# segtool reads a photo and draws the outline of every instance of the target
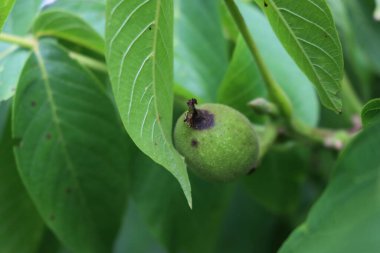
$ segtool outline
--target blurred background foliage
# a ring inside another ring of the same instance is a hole
[[[166,170],[162,169],[134,147],[126,135],[125,138],[130,147],[128,155],[132,161],[127,168],[130,172],[130,196],[125,200],[128,204],[114,245],[114,252],[191,253],[276,252],[294,229],[305,221],[311,207],[320,196],[328,183],[339,155],[338,151],[322,147],[304,140],[293,140],[284,134],[270,150],[254,173],[233,183],[225,184],[207,183],[190,174],[193,198],[193,210],[189,209],[177,182]],[[217,102],[227,104],[240,110],[256,123],[261,124],[264,120],[253,113],[245,104],[253,98],[268,96],[257,68],[222,1],[218,0],[175,0],[174,58],[175,62],[175,101],[174,120],[183,112],[186,99],[196,97],[202,102]],[[345,78],[342,95],[344,107],[342,116],[321,107],[314,90],[308,80],[293,62],[276,38],[264,16],[251,1],[239,2],[241,10],[273,76],[278,79],[295,106],[296,116],[307,125],[349,130],[356,127],[363,102],[380,96],[380,23],[374,19],[375,1],[328,0],[333,14],[344,50]],[[43,222],[27,193],[16,171],[16,164],[11,150],[14,143],[10,136],[10,114],[12,98],[23,67],[31,52],[27,49],[0,42],[0,253],[19,252],[69,252]],[[22,36],[51,37],[68,50],[73,57],[83,55],[104,64],[105,0],[59,0],[49,3],[38,0],[17,0],[3,30],[4,33]],[[112,100],[112,95],[104,65],[100,64],[88,68],[104,86],[107,94]],[[371,231],[379,234],[378,228]]]

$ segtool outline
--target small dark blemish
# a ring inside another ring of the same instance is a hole
[[[264,7],[268,7],[268,5],[264,0]]]
[[[12,140],[13,146],[17,147],[21,147],[22,145],[22,139],[20,138],[13,138]]]
[[[149,28],[150,32],[152,30],[152,26],[149,26],[148,30]]]
[[[195,148],[198,147],[199,142],[195,139],[192,139],[191,142],[191,146]]]
[[[157,144],[158,143],[154,142],[154,145],[157,146]]]
[[[36,101],[32,101],[31,104],[32,107],[35,107],[37,105]]]
[[[250,175],[256,171],[256,167],[251,168],[248,172],[247,175]]]
[[[69,194],[73,191],[72,190],[70,187],[67,187],[65,190],[66,193]]]
[[[52,138],[51,133],[47,133],[46,135],[46,139],[49,140]]]

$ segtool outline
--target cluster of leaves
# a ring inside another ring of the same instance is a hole
[[[4,26],[0,38],[0,253],[67,252],[95,253],[118,252],[222,252],[292,252],[376,252],[380,246],[377,236],[380,232],[379,170],[380,158],[380,104],[379,99],[372,100],[362,109],[361,102],[380,95],[377,84],[380,76],[380,24],[373,20],[374,2],[347,0],[316,0],[300,1],[258,0],[254,3],[236,2],[264,62],[255,58],[224,3],[219,0],[58,0],[49,5],[42,5],[41,0],[5,0],[0,5],[0,27]],[[322,127],[345,129],[351,127],[351,119],[361,113],[364,127],[340,154],[300,138],[280,136],[263,159],[256,173],[231,184],[215,184],[202,181],[188,173],[183,157],[176,151],[172,143],[172,120],[183,112],[186,99],[196,97],[200,101],[223,103],[236,108],[257,124],[267,123],[267,118],[257,115],[247,107],[247,102],[258,97],[273,99],[263,72],[263,65],[290,100],[292,119],[309,128]],[[343,112],[341,116],[320,107],[317,94],[325,107],[337,112]]]

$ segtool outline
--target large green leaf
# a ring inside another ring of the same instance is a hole
[[[246,4],[242,3],[238,5],[241,12],[258,47],[266,65],[275,79],[284,90],[290,99],[294,110],[294,116],[306,124],[312,126],[317,125],[319,116],[319,106],[316,94],[311,83],[303,73],[299,69],[276,38],[270,27],[269,23],[260,11]],[[223,83],[222,93],[225,94],[220,99],[222,102],[229,95],[232,99],[236,96],[245,96],[239,102],[241,109],[248,98],[247,94],[244,93],[250,84],[252,95],[259,93],[262,88],[256,84],[253,91],[252,88],[253,82],[260,81],[256,79],[258,74],[256,64],[248,49],[242,41],[238,41],[238,45],[242,48],[237,48],[234,57],[225,78],[228,80]],[[229,69],[243,67],[247,66],[243,73],[237,78],[228,81],[230,75],[234,76],[234,72]],[[236,84],[236,90],[232,91],[237,81],[239,85]],[[250,64],[244,65],[245,62],[251,62]],[[226,90],[226,86],[232,87]]]
[[[70,59],[66,52],[56,44],[50,41],[41,41],[38,50],[28,60],[21,75],[14,102],[13,136],[19,143],[15,150],[19,171],[24,182],[44,221],[67,247],[75,252],[109,252],[117,231],[125,202],[129,156],[121,124],[117,117],[112,103],[94,77],[76,62]]]
[[[136,0],[128,1],[110,0],[107,4],[107,25],[106,29],[107,61],[115,98],[124,125],[132,139],[143,152],[170,171],[178,180],[191,207],[191,189],[184,159],[175,149],[172,143],[173,79],[173,8],[171,0],[152,0],[140,1]]]
[[[280,214],[290,214],[295,211],[299,204],[301,199],[301,187],[304,182],[308,164],[309,152],[302,147],[293,145],[284,146],[284,150],[272,150],[265,156],[258,169],[251,175],[244,180],[247,189],[257,202],[261,204],[273,213]]]
[[[222,219],[227,207],[229,197],[234,185],[217,184],[201,181],[199,178],[191,177],[194,203],[193,211],[188,208],[184,197],[180,191],[176,191],[177,183],[169,173],[140,153],[136,156],[136,160],[133,167],[132,186],[132,196],[135,203],[136,207],[142,218],[156,237],[164,244],[169,252],[198,253],[205,253],[214,252],[218,238],[218,232],[221,226]]]
[[[276,34],[288,52],[294,60],[316,87],[322,102],[329,109],[340,112],[342,105],[339,93],[341,89],[340,81],[343,77],[343,59],[341,46],[331,13],[328,6],[324,0],[293,1],[289,0],[256,0],[257,4],[264,10]]]
[[[365,127],[374,122],[376,122],[377,119],[380,119],[380,98],[376,98],[378,99],[373,99],[371,100],[367,103],[364,106],[361,113],[362,123]]]
[[[174,77],[176,83],[193,93],[199,99],[210,102],[216,100],[216,91],[222,81],[228,62],[226,42],[223,36],[220,18],[219,17],[219,0],[210,0],[206,1],[202,0],[175,0],[175,20],[174,43],[175,68]]]
[[[0,4],[0,33],[6,20],[15,2],[15,0],[3,0]]]
[[[10,127],[10,121],[8,127],[4,134],[4,138],[0,138],[0,253],[20,252],[27,253],[31,253],[35,252],[40,241],[44,230],[44,225],[42,220],[36,210],[32,201],[28,195],[24,187],[18,174],[12,147],[12,143]],[[9,114],[4,112],[5,115]]]
[[[380,139],[380,123],[379,120],[376,124],[372,124],[355,138],[342,153],[335,170],[335,172],[327,188],[321,197],[312,209],[305,223],[295,230],[287,240],[279,252],[283,253],[290,252],[295,253],[300,252],[317,253],[321,252],[338,253],[342,252],[349,253],[363,252],[370,253],[375,253],[379,251],[380,245],[379,237],[380,231],[380,190],[379,186],[380,178],[380,151],[379,147]]]
[[[102,37],[90,26],[83,20],[79,17],[73,14],[67,12],[61,11],[53,10],[44,12],[38,16],[33,26],[33,32],[37,37],[44,36],[51,36],[56,37],[70,41],[88,48],[97,52],[104,55],[104,41]]]

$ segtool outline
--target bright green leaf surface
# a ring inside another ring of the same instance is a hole
[[[175,82],[192,92],[197,98],[208,102],[212,102],[216,100],[216,92],[222,80],[228,64],[226,41],[223,36],[219,14],[219,0],[175,0],[175,22],[174,41],[175,69],[174,76]]]
[[[47,7],[50,10],[62,10],[76,15],[80,17],[84,20],[96,30],[98,34],[104,37],[105,31],[105,14],[106,0],[56,0],[55,2]]]
[[[270,27],[269,23],[260,11],[246,4],[239,4],[239,8],[260,51],[266,65],[275,79],[284,90],[290,99],[294,109],[295,117],[308,125],[313,126],[317,125],[319,116],[319,105],[315,91],[311,83],[296,65],[276,38]],[[228,80],[230,74],[233,78],[230,82],[223,83],[222,91],[224,94],[220,99],[222,102],[222,98],[227,100],[229,95],[232,99],[236,96],[244,96],[244,100],[248,98],[247,94],[242,95],[249,89],[251,89],[252,95],[260,93],[260,88],[256,86],[253,82],[257,82],[257,71],[256,64],[246,46],[237,50],[238,57],[235,54],[225,78]],[[234,78],[234,72],[230,69],[239,68],[243,68],[247,66],[246,73],[242,73],[239,77]],[[239,101],[238,104],[242,108],[246,102],[244,101]],[[244,63],[249,61],[251,62],[251,68],[249,65]],[[227,85],[230,87],[223,92]],[[252,86],[248,89],[248,83]],[[235,81],[237,83],[235,89]],[[233,88],[236,91],[232,92]]]
[[[274,213],[279,214],[289,214],[295,211],[300,201],[301,187],[304,180],[307,169],[309,156],[308,152],[304,150],[304,147],[296,146],[288,146],[285,150],[277,151],[273,150],[265,156],[258,169],[251,175],[245,178],[245,185],[250,193],[255,199],[259,203]]]
[[[15,45],[0,42],[0,102],[8,99],[14,95],[21,71],[30,53],[27,49],[21,49]],[[17,0],[14,6],[4,28],[3,32],[11,34],[24,35],[28,32],[34,18],[38,13],[41,2],[41,0]]]
[[[294,60],[316,87],[322,102],[326,107],[337,112],[341,111],[342,104],[339,93],[341,89],[340,82],[343,76],[343,62],[342,49],[330,10],[325,1],[321,0],[294,1],[288,0],[256,0],[257,4],[264,10],[269,20],[274,31],[288,52]]]
[[[8,128],[4,134],[4,138],[0,138],[0,253],[22,252],[23,253],[34,253],[41,239],[44,228],[43,222],[36,210],[33,203],[27,193],[18,174],[14,156],[13,153],[10,124],[8,124]]]
[[[38,52],[29,58],[22,73],[14,102],[14,138],[20,142],[15,149],[19,170],[25,185],[45,222],[65,245],[74,252],[91,253],[109,252],[118,228],[125,202],[127,183],[128,151],[123,140],[124,133],[111,102],[93,76],[76,62],[70,59],[65,51],[51,41],[41,41]]]
[[[372,123],[376,120],[380,118],[380,98],[375,99],[371,100],[363,107],[361,114],[362,122],[362,124],[366,127]]]
[[[305,223],[293,232],[280,250],[281,253],[285,253],[290,252],[295,253],[299,252],[316,253],[324,252],[335,253],[343,252],[348,253],[366,252],[367,253],[378,253],[380,246],[379,236],[380,232],[380,190],[379,186],[380,176],[380,151],[379,147],[380,139],[380,124],[379,122],[372,124],[356,137],[343,152],[335,169],[335,173],[324,193],[312,209]]]
[[[16,89],[19,77],[22,69],[27,59],[30,55],[30,52],[27,50],[21,49],[16,46],[8,46],[4,51],[0,51],[0,101],[6,100],[13,96]]]
[[[123,123],[129,134],[139,148],[156,162],[168,169],[178,180],[191,207],[191,190],[184,159],[175,149],[172,143],[173,81],[173,8],[171,0],[151,0],[139,1],[109,0],[107,7],[107,20],[106,37],[108,66],[116,102],[120,112]]]
[[[79,45],[86,47],[99,53],[104,55],[104,41],[102,37],[89,25],[83,20],[79,17],[70,13],[62,11],[53,11],[44,12],[38,16],[33,26],[33,32],[37,37],[46,36],[51,36],[56,37],[73,42]]]
[[[7,20],[4,28],[2,32],[9,33],[19,35],[23,35],[27,34],[32,24],[35,17],[40,10],[42,0],[17,0],[15,3],[10,15]]]
[[[192,211],[187,207],[185,199],[180,191],[177,190],[177,184],[173,177],[167,172],[141,154],[137,154],[133,168],[132,187],[132,194],[138,211],[142,218],[152,231],[166,247],[169,252],[200,253],[209,253],[214,251],[218,238],[218,232],[220,228],[223,216],[226,210],[233,185],[225,184],[215,184],[203,181],[195,177],[191,177],[194,203],[194,207]]]
[[[15,0],[3,0],[0,4],[0,33],[1,31],[3,26],[15,2]]]

